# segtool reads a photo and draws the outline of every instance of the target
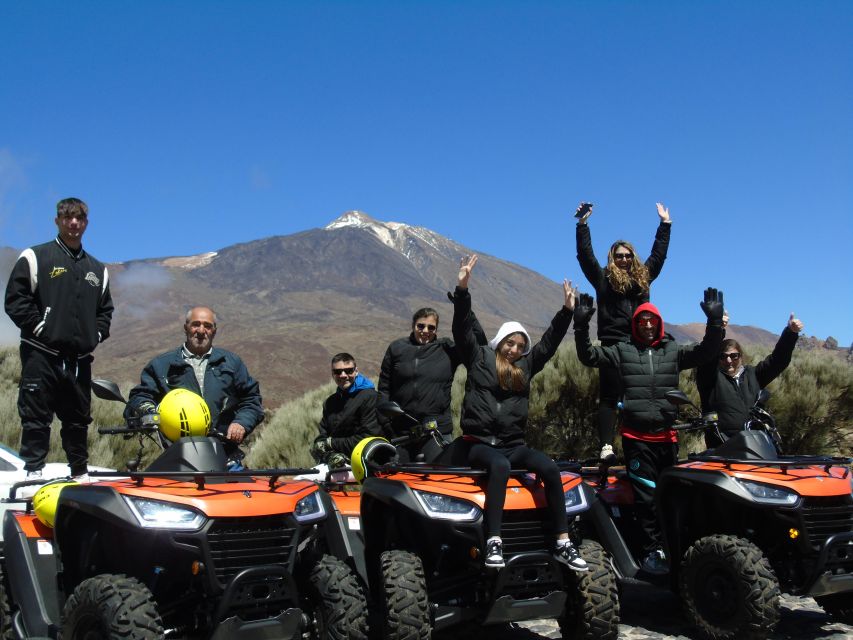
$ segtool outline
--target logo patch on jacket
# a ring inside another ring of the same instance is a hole
[[[51,271],[50,272],[50,278],[52,279],[60,276],[67,272],[67,269],[63,267],[53,267]]]
[[[85,279],[88,283],[94,287],[100,287],[100,281],[98,277],[97,277],[95,273],[90,271],[86,274]]]

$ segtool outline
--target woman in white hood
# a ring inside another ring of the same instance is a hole
[[[479,345],[474,337],[468,281],[478,259],[476,255],[462,260],[454,300],[453,337],[468,372],[461,422],[464,440],[469,443],[468,460],[471,466],[488,470],[484,521],[486,540],[486,567],[504,567],[500,534],[507,484],[511,468],[524,468],[539,475],[544,484],[552,528],[556,535],[554,556],[575,571],[587,571],[587,566],[569,539],[561,477],[556,463],[543,453],[526,446],[524,436],[527,421],[530,381],[555,353],[571,322],[576,297],[570,282],[564,281],[564,302],[539,342],[532,346],[529,334],[519,322],[505,322],[488,345]]]

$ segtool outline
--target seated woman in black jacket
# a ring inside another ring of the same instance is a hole
[[[556,535],[555,558],[577,571],[587,571],[587,566],[569,539],[561,477],[556,464],[543,453],[525,446],[524,434],[528,415],[528,402],[531,378],[540,371],[556,351],[570,324],[574,305],[574,293],[569,282],[564,280],[564,305],[558,312],[540,341],[531,348],[530,336],[518,322],[505,323],[488,345],[479,345],[474,335],[468,281],[478,256],[463,259],[454,298],[453,336],[468,373],[461,422],[464,440],[469,443],[468,460],[471,466],[488,470],[485,504],[486,566],[496,568],[504,567],[500,532],[507,485],[511,468],[524,468],[539,475],[544,484],[552,528]]]
[[[725,440],[742,430],[760,389],[764,388],[784,371],[790,363],[793,351],[804,324],[791,313],[788,322],[771,354],[754,366],[746,363],[747,357],[739,342],[733,339],[726,339],[722,343],[718,361],[712,361],[698,368],[696,381],[703,412],[717,412],[719,429]],[[724,442],[716,433],[706,432],[705,441],[708,448],[716,447]],[[728,317],[724,316],[724,326],[728,321]]]

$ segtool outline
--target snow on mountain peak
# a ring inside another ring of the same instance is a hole
[[[424,227],[416,227],[397,222],[384,222],[378,221],[363,212],[356,210],[346,212],[323,229],[332,230],[347,227],[353,227],[367,230],[377,237],[384,244],[398,251],[411,260],[409,244],[414,237],[439,250],[441,236]]]

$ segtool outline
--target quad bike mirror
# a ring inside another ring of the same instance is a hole
[[[666,399],[672,404],[678,406],[684,405],[688,405],[692,404],[689,398],[683,391],[679,390],[671,390],[665,393]]]
[[[102,379],[93,379],[91,382],[91,389],[95,396],[101,399],[121,402],[127,404],[117,384],[113,381]]]
[[[384,416],[391,418],[402,415],[405,413],[398,403],[393,401],[382,401],[377,404],[377,411]]]
[[[767,389],[762,388],[758,393],[756,399],[755,404],[760,407],[765,406],[771,395]]]

